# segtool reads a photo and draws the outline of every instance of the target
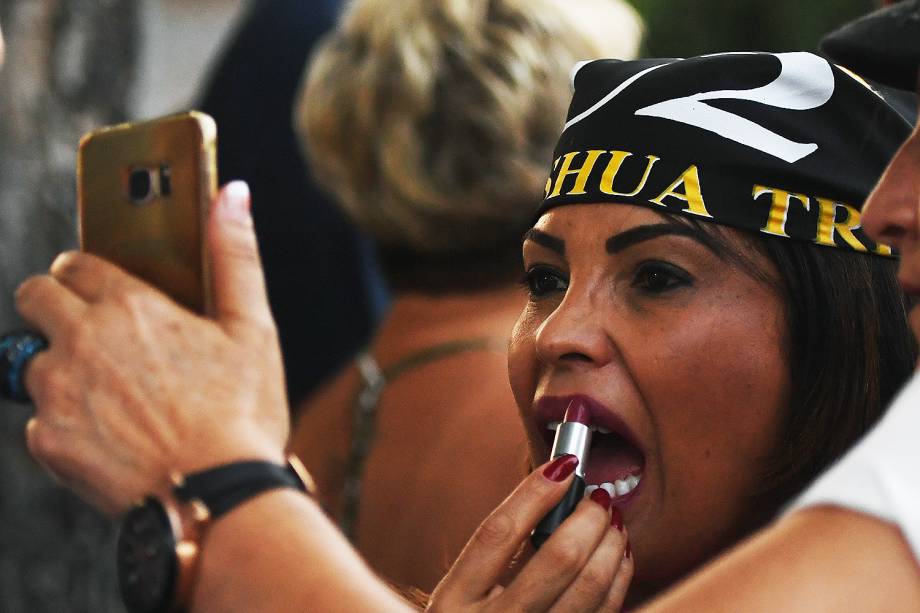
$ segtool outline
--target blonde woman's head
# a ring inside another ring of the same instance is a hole
[[[637,13],[621,0],[356,0],[347,6],[337,29],[326,37],[312,59],[298,111],[298,121],[315,178],[332,191],[352,219],[376,239],[387,271],[399,285],[431,289],[443,283],[457,283],[456,275],[439,275],[441,270],[469,270],[478,259],[483,263],[467,279],[476,285],[507,280],[519,267],[519,242],[541,197],[547,165],[564,119],[570,93],[568,73],[577,61],[601,57],[634,58],[643,33]]]

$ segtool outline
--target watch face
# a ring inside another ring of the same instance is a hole
[[[119,534],[117,546],[117,564],[119,585],[123,601],[130,613],[152,613],[165,610],[172,601],[177,565],[175,539],[167,514],[158,500],[150,498],[143,505],[135,507],[125,516]]]

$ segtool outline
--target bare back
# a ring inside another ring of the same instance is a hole
[[[447,351],[413,365],[386,383],[376,407],[375,432],[364,467],[354,539],[357,547],[379,573],[396,584],[432,590],[481,520],[506,496],[527,472],[527,456],[523,433],[507,379],[506,357],[503,348],[524,299],[516,288],[499,292],[466,297],[406,297],[397,300],[370,353],[383,370],[425,350],[475,339],[490,339],[488,346],[472,344],[462,351]],[[325,504],[335,518],[341,517],[346,472],[350,461],[356,396],[366,382],[353,363],[303,405],[292,439],[292,449],[302,457],[315,476]]]

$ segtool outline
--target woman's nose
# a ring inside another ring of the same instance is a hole
[[[599,367],[609,363],[616,356],[616,347],[604,324],[609,323],[612,313],[608,313],[607,317],[603,317],[603,310],[613,310],[600,308],[586,296],[578,297],[568,294],[554,311],[538,327],[536,335],[536,348],[538,359],[547,364],[576,366],[580,364],[588,366]]]
[[[920,178],[917,174],[920,167],[920,132],[916,131],[899,151],[864,205],[861,222],[866,232],[876,241],[898,248],[906,241],[918,239],[918,207],[920,207]]]

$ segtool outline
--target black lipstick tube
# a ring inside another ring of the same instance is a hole
[[[538,549],[574,510],[576,506],[583,497],[586,485],[585,476],[585,468],[587,463],[592,431],[588,425],[574,421],[563,421],[557,429],[551,454],[551,460],[566,454],[575,455],[579,461],[571,484],[563,498],[546,514],[533,531],[531,537],[531,542],[534,548]]]

